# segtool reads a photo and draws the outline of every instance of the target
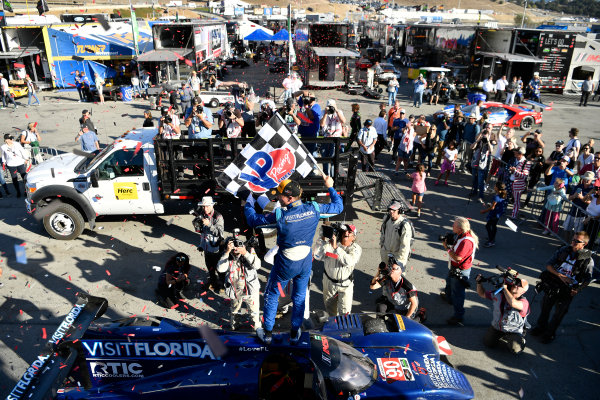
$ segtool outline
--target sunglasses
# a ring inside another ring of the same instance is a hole
[[[582,244],[586,243],[585,241],[576,239],[574,239],[570,242],[578,244]]]
[[[595,157],[594,160],[596,161],[600,160],[600,158]]]
[[[179,256],[181,257],[176,257],[176,260],[179,261],[185,261],[186,259],[187,258],[183,257]]]

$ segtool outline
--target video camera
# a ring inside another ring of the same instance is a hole
[[[332,106],[328,106],[326,109],[328,114],[331,115],[333,115],[335,112],[335,108]]]
[[[330,225],[322,225],[323,235],[326,239],[332,240],[335,235],[337,240],[339,243],[342,239],[344,232],[350,230],[350,226],[345,224],[338,223],[334,223]]]
[[[449,246],[454,246],[456,242],[456,234],[455,234],[452,232],[448,232],[443,235],[439,235],[438,240],[442,242],[444,242]]]
[[[489,282],[497,288],[495,294],[499,293],[502,289],[503,285],[506,284],[509,288],[513,286],[521,286],[521,279],[517,277],[519,273],[515,270],[510,268],[511,267],[505,268],[499,265],[495,266],[501,273],[498,275],[487,277],[479,276],[476,280],[481,283],[485,282]]]
[[[536,293],[544,292],[549,295],[556,295],[562,292],[566,294],[583,286],[583,283],[579,282],[572,276],[571,277],[572,282],[568,284],[564,282],[559,278],[555,275],[547,271],[543,271],[540,276],[541,281],[536,283],[535,288]]]

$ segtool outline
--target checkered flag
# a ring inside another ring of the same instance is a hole
[[[296,135],[291,132],[280,115],[276,112],[273,117],[264,125],[252,141],[248,143],[245,147],[233,161],[216,179],[219,185],[237,197],[244,198],[248,196],[249,192],[262,193],[276,187],[285,179],[299,179],[307,176],[314,168],[318,168],[316,160]]]

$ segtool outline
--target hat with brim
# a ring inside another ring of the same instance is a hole
[[[272,195],[279,194],[286,196],[296,197],[300,196],[302,191],[300,186],[298,182],[290,180],[291,179],[286,179],[281,182],[278,187],[271,191]]]
[[[393,201],[392,201],[388,207],[388,210],[398,210],[402,209],[402,205],[400,201],[395,200]]]
[[[591,171],[587,171],[587,172],[583,174],[582,178],[583,180],[592,181],[596,179],[595,173]]]
[[[570,161],[570,157],[566,156],[562,156],[564,157],[561,157],[560,161],[566,161],[568,164]]]
[[[216,204],[211,196],[204,196],[201,201],[202,202],[198,203],[198,206],[210,206]]]

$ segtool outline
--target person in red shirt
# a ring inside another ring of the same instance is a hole
[[[449,244],[446,239],[442,242],[450,258],[450,269],[446,281],[445,291],[439,294],[443,300],[454,306],[454,315],[446,321],[450,325],[463,325],[465,293],[466,289],[469,285],[468,281],[475,252],[478,246],[478,238],[471,229],[469,220],[463,217],[457,217],[453,224],[453,232],[455,236],[454,244]]]

